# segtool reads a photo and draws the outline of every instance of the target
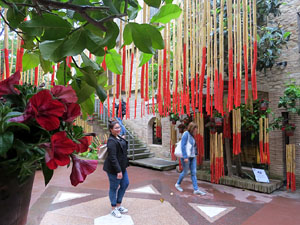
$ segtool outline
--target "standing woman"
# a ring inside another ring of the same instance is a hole
[[[128,142],[123,138],[119,135],[121,130],[120,124],[116,121],[110,121],[108,126],[111,134],[108,139],[107,144],[108,155],[104,163],[103,170],[106,171],[109,179],[110,188],[109,189],[109,198],[111,203],[112,209],[111,214],[119,219],[121,217],[121,213],[125,213],[129,211],[125,207],[121,206],[122,200],[129,183],[128,175],[126,169],[129,165],[127,157]]]
[[[183,167],[183,171],[180,174],[175,186],[178,191],[182,192],[183,190],[180,185],[183,179],[187,174],[189,169],[190,169],[191,173],[191,178],[193,186],[194,192],[192,193],[196,194],[205,195],[206,193],[202,191],[200,191],[197,182],[196,172],[197,170],[196,157],[198,153],[197,150],[196,142],[194,137],[196,136],[198,126],[194,122],[190,122],[187,128],[187,131],[184,132],[181,141],[181,149],[183,158],[180,158]],[[190,151],[190,155],[187,155],[187,145],[188,141],[191,147]]]

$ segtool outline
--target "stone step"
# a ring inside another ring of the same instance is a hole
[[[152,157],[154,158],[149,158],[133,160],[129,160],[130,164],[132,165],[144,167],[150,168],[158,170],[162,170],[162,171],[175,169],[178,164],[176,161],[171,161],[159,158]]]
[[[134,149],[128,149],[128,155],[132,155],[134,151],[135,154],[144,153],[149,153],[150,151],[146,148],[136,148]]]
[[[147,158],[154,157],[154,153],[151,153],[150,151],[148,152],[136,154],[134,154],[134,156],[132,154],[128,154],[127,156],[129,160],[133,160],[133,157],[135,160],[139,159],[143,159]]]

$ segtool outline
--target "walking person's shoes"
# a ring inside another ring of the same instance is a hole
[[[121,214],[117,207],[116,208],[112,210],[111,215],[117,218],[121,218],[122,215]]]
[[[198,188],[198,190],[196,190],[192,193],[199,195],[203,195],[201,196],[206,195],[206,193],[202,191],[201,192]]]
[[[177,184],[176,182],[175,187],[178,191],[183,192],[183,190],[180,185],[181,184]]]
[[[129,210],[122,206],[118,207],[117,206],[117,210],[122,214],[129,212],[127,211]]]

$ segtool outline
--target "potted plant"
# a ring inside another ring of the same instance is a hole
[[[214,115],[214,121],[216,126],[222,126],[222,124],[223,120],[222,115],[221,113],[215,112]]]
[[[286,136],[293,136],[294,134],[294,132],[296,128],[295,124],[288,124],[288,123],[284,125],[281,127],[282,132],[283,131],[285,131]]]
[[[20,76],[20,72],[16,72],[7,79],[0,82],[0,190],[0,205],[5,206],[0,209],[0,214],[5,216],[1,220],[5,221],[8,225],[13,224],[24,225],[26,221],[34,175],[36,169],[42,168],[46,186],[53,176],[53,171],[59,166],[64,166],[69,165],[72,159],[72,171],[70,176],[71,184],[74,186],[84,181],[87,175],[95,171],[97,164],[97,160],[83,160],[76,157],[75,152],[81,153],[87,151],[89,144],[82,127],[73,124],[75,118],[81,115],[81,111],[80,107],[77,103],[77,97],[75,92],[70,85],[67,87],[59,85],[55,86],[50,90],[28,84],[19,85]],[[15,218],[17,214],[20,218]]]
[[[265,111],[267,110],[269,105],[269,101],[262,99],[259,101],[260,105],[260,110]]]

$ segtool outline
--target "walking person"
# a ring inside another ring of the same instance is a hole
[[[121,219],[121,214],[129,212],[125,207],[121,206],[122,200],[126,190],[129,184],[128,174],[126,169],[129,165],[127,157],[128,142],[123,138],[119,135],[121,130],[120,124],[116,121],[110,121],[108,126],[110,131],[110,135],[107,142],[107,147],[108,155],[104,163],[103,170],[107,172],[108,177],[110,186],[109,189],[109,197],[111,204],[112,210],[111,215]]]
[[[206,193],[202,191],[200,191],[197,183],[197,179],[196,174],[197,168],[196,157],[198,153],[197,150],[196,142],[194,137],[195,137],[197,132],[198,126],[194,122],[190,122],[187,128],[187,131],[184,132],[181,140],[181,144],[182,158],[180,158],[183,169],[183,170],[180,174],[175,186],[176,189],[181,192],[183,191],[182,187],[180,185],[185,176],[188,174],[188,170],[190,169],[191,173],[191,178],[193,186],[194,192],[193,191],[194,194],[205,195]],[[187,146],[190,146],[190,152],[187,148]]]

